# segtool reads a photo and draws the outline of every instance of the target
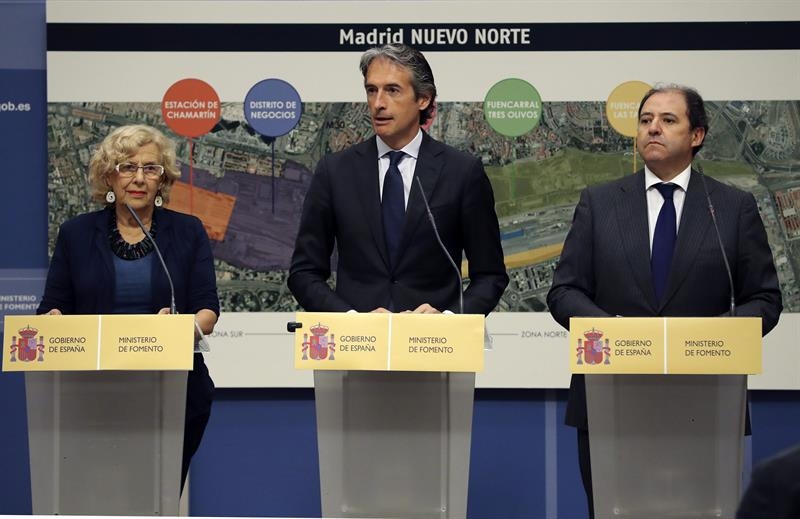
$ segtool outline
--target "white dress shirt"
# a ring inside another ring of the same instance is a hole
[[[403,180],[404,190],[404,198],[405,206],[407,207],[415,169],[422,140],[422,132],[420,129],[416,136],[404,147],[400,150],[394,150],[382,141],[380,137],[376,136],[377,147],[378,151],[378,160],[379,182],[380,195],[382,198],[383,186],[385,177],[390,164],[390,160],[387,154],[391,151],[403,151],[406,155],[398,166]]]
[[[664,199],[659,191],[654,186],[664,182],[645,166],[645,182],[647,199],[649,232],[651,255],[655,229],[659,213],[664,202]],[[677,219],[676,224],[676,230],[678,230],[680,224],[682,211],[691,174],[691,164],[686,169],[674,178],[669,183],[677,186],[673,193],[673,202]]]

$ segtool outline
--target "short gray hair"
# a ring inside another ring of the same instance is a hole
[[[140,148],[148,144],[155,144],[160,154],[160,162],[166,170],[160,179],[160,189],[164,202],[168,202],[171,186],[182,176],[177,164],[175,143],[156,128],[142,124],[121,126],[115,129],[99,144],[90,159],[88,180],[90,185],[92,200],[101,203],[107,203],[105,197],[109,188],[107,178],[114,173],[116,165],[128,159],[137,153]]]

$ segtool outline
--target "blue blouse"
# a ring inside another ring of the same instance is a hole
[[[115,288],[112,313],[119,314],[146,314],[151,312],[152,301],[151,274],[154,253],[152,252],[143,257],[133,260],[126,260],[113,255],[113,260],[115,272]]]

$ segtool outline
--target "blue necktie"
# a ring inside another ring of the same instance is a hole
[[[391,264],[394,265],[396,252],[401,238],[405,214],[404,188],[402,176],[398,166],[406,155],[403,151],[392,151],[387,154],[390,159],[390,164],[384,179],[382,198],[382,215],[385,241]]]
[[[660,192],[664,200],[657,219],[653,240],[651,262],[652,279],[656,300],[661,302],[666,286],[671,264],[677,233],[677,223],[675,207],[673,201],[673,195],[676,184],[661,183],[654,186]]]

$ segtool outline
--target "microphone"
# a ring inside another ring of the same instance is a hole
[[[289,321],[291,322],[287,322],[287,332],[292,333],[294,333],[297,329],[301,329],[303,325],[301,322]]]
[[[428,201],[420,180],[419,177],[415,176],[426,210],[428,218],[430,222],[439,246],[446,256],[453,268],[455,269],[458,281],[459,305],[459,313],[464,315],[463,290],[463,280],[460,269],[457,265],[442,241],[433,215],[430,209]]]
[[[696,169],[700,176],[707,201],[709,211],[713,224],[718,243],[724,263],[729,283],[730,295],[730,315],[735,316],[736,308],[734,286],[731,269],[729,263],[725,250],[724,245],[715,214],[715,210],[712,203],[703,171],[701,166],[698,162]]]
[[[137,214],[129,204],[125,203],[125,205],[148,240],[152,243],[163,270],[166,275],[170,289],[170,314],[177,314],[175,299],[175,292],[173,282],[160,250],[157,244],[145,227]]]

